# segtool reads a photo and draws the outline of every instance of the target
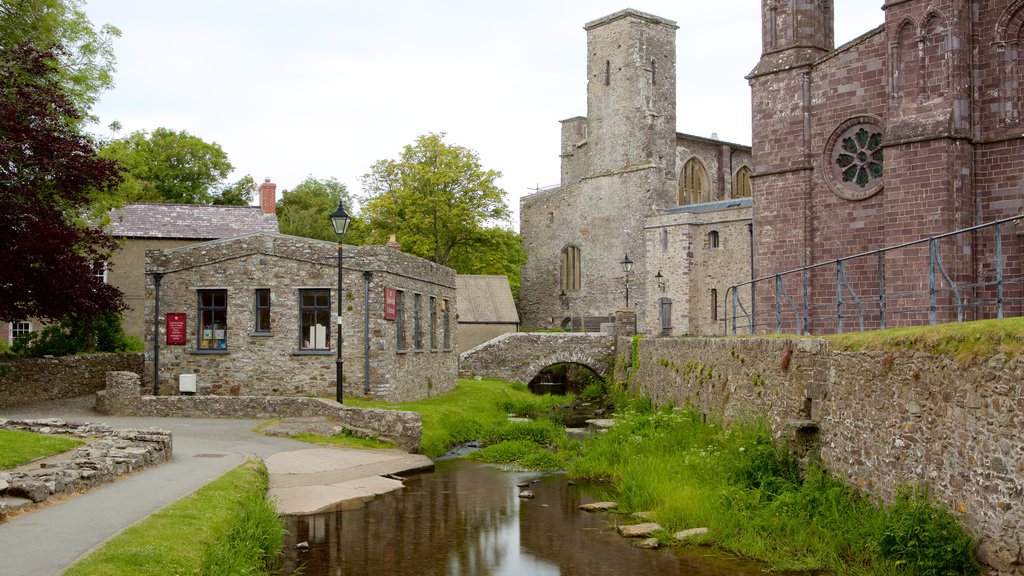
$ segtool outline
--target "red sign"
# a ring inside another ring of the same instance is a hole
[[[166,341],[167,345],[186,345],[186,313],[166,313]]]
[[[397,292],[396,288],[386,287],[384,288],[385,300],[385,307],[384,316],[385,320],[395,320],[397,316]]]

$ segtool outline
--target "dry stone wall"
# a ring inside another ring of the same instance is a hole
[[[104,389],[107,371],[130,371],[139,372],[143,371],[144,357],[143,353],[105,353],[101,354],[87,354],[53,358],[21,359],[0,364],[0,408],[9,408],[37,402],[88,395]]]
[[[765,417],[777,436],[791,441],[845,481],[889,502],[903,483],[926,483],[937,500],[962,517],[981,542],[978,556],[1000,574],[1021,574],[1024,555],[1024,389],[1024,361],[1000,355],[966,367],[950,359],[917,352],[832,352],[824,341],[812,339],[760,339],[660,338],[639,340],[635,359],[631,353],[631,339],[618,339],[616,374],[636,391],[650,395],[657,402],[688,406],[729,423],[745,417]]]

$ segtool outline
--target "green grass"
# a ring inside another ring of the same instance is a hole
[[[385,449],[394,448],[394,443],[374,438],[366,438],[353,435],[350,433],[343,433],[332,436],[326,436],[314,434],[300,434],[291,437],[292,439],[313,444],[336,447],[363,449]]]
[[[250,461],[234,469],[187,497],[129,528],[64,573],[70,576],[158,575],[177,574],[269,574],[280,556],[284,528],[273,507],[265,498],[268,483],[266,470],[262,463]]]
[[[869,350],[880,351],[898,351],[909,350],[925,352],[940,356],[949,356],[964,365],[1002,353],[1012,358],[1024,354],[1024,317],[999,320],[989,320],[918,327],[896,328],[886,330],[835,335],[825,337],[835,349],[851,351]]]
[[[709,527],[709,532],[694,543],[709,544],[769,563],[773,570],[824,570],[836,574],[911,575],[978,574],[978,566],[971,556],[971,541],[952,515],[929,502],[925,494],[917,493],[887,508],[854,491],[813,465],[803,475],[788,452],[774,443],[768,426],[760,422],[739,423],[724,429],[717,423],[704,424],[696,412],[654,407],[639,401],[618,416],[619,424],[606,433],[585,440],[581,456],[568,465],[570,477],[605,482],[611,498],[618,500],[621,512],[654,511],[656,519],[666,530],[662,537],[686,528]]]
[[[414,411],[420,414],[423,421],[422,452],[429,457],[440,457],[457,444],[481,439],[488,435],[506,430],[509,424],[507,418],[509,413],[520,415],[538,415],[556,404],[571,402],[571,397],[546,395],[540,396],[530,393],[526,386],[492,379],[472,380],[458,380],[456,388],[453,392],[418,401],[397,403],[370,401],[358,398],[347,398],[345,402],[352,406]]]
[[[53,436],[22,431],[0,430],[0,470],[12,468],[32,461],[36,459],[67,451],[83,444],[82,440],[65,436]]]

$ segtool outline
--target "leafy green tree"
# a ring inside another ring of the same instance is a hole
[[[510,211],[506,203],[506,193],[494,183],[501,172],[483,169],[476,151],[444,142],[445,133],[424,135],[417,138],[414,144],[406,146],[398,160],[383,160],[376,162],[362,179],[365,195],[360,198],[364,206],[361,216],[365,221],[368,242],[383,243],[390,234],[395,234],[404,251],[426,258],[443,265],[456,261],[460,252],[485,249],[489,238],[485,230],[494,223],[509,222]]]
[[[490,227],[482,231],[478,249],[456,251],[449,261],[449,265],[461,274],[471,274],[504,275],[508,277],[513,297],[518,301],[520,293],[520,270],[527,260],[520,236],[514,230],[498,227]]]
[[[120,36],[120,30],[107,23],[95,29],[83,10],[84,0],[0,0],[0,50],[9,50],[27,41],[41,51],[48,51],[54,46],[61,46],[62,50],[54,51],[53,55],[58,83],[62,88],[64,94],[81,113],[87,113],[103,91],[112,87],[116,61],[112,44],[112,39]]]
[[[119,162],[125,169],[124,182],[113,191],[113,197],[106,198],[112,205],[121,202],[154,202],[210,204],[225,197],[217,192],[233,167],[223,149],[216,143],[209,143],[184,131],[177,131],[166,128],[158,128],[149,133],[140,131],[110,142],[99,152],[102,157]],[[236,187],[229,191],[228,198],[233,200],[244,196]],[[240,188],[244,189],[245,183],[240,181]]]
[[[250,175],[245,175],[237,181],[226,186],[218,193],[213,196],[213,204],[218,205],[232,205],[245,206],[250,205],[258,189],[258,186],[254,178]]]
[[[285,190],[277,204],[277,215],[280,232],[286,234],[335,242],[337,238],[327,216],[337,208],[339,200],[344,200],[346,210],[351,214],[355,213],[351,197],[345,185],[333,178],[321,179],[309,176],[291,190]],[[354,219],[345,238],[345,244],[358,243],[360,232]]]

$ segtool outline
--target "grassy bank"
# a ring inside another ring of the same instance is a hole
[[[767,563],[775,570],[825,570],[836,574],[927,575],[979,573],[971,554],[971,542],[954,517],[929,502],[926,493],[907,491],[894,505],[885,507],[854,491],[813,466],[802,475],[789,453],[774,444],[768,426],[753,421],[724,428],[715,423],[704,423],[696,412],[651,407],[649,403],[637,402],[617,416],[618,426],[585,442],[581,456],[569,465],[570,477],[605,482],[611,499],[617,500],[625,513],[649,510],[666,530],[662,538],[668,540],[675,531],[697,527],[709,527],[709,532],[694,543],[717,546]]]
[[[250,461],[220,477],[188,497],[132,526],[86,558],[72,566],[65,574],[71,576],[97,576],[189,574],[218,575],[251,575],[270,574],[280,558],[284,530],[274,508],[265,498],[268,483],[266,469],[261,463]]]
[[[831,335],[825,337],[835,349],[853,351],[868,350],[881,351],[919,351],[952,358],[964,365],[1002,353],[1012,358],[1024,354],[1024,317],[999,320],[991,320],[902,328],[892,328],[888,330]]]
[[[525,386],[492,379],[472,380],[461,379],[453,392],[419,401],[396,403],[369,401],[357,398],[346,398],[346,403],[352,406],[407,410],[419,413],[423,421],[422,452],[431,458],[440,456],[461,443],[483,439],[488,444],[497,444],[507,439],[514,440],[523,435],[530,436],[529,440],[553,443],[560,441],[553,430],[559,430],[564,439],[564,430],[546,424],[515,426],[508,423],[508,413],[523,416],[536,416],[550,410],[551,405],[572,401],[570,397],[532,394]]]
[[[52,436],[23,431],[5,430],[0,430],[0,470],[11,468],[30,462],[36,459],[67,451],[83,444],[82,440],[64,436]]]

